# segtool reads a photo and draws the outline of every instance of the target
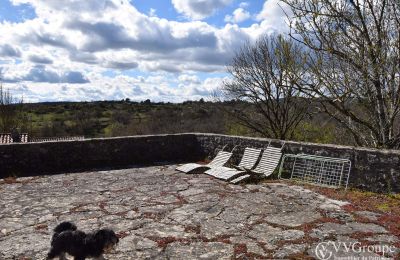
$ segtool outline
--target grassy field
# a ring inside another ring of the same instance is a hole
[[[232,114],[236,107],[247,104],[231,102],[216,103],[200,101],[196,102],[186,102],[177,104],[169,103],[162,103],[119,101],[100,101],[98,102],[69,102],[24,104],[25,123],[22,130],[34,137],[57,137],[82,135],[86,137],[105,137],[134,135],[191,132],[203,132],[250,136],[259,136],[254,132],[241,125]],[[307,119],[300,125],[293,138],[294,140],[324,143],[352,144],[348,137],[335,122],[322,115],[318,115]]]
[[[162,103],[154,103],[144,102],[140,103],[125,101],[112,102],[110,101],[102,102],[62,103],[48,103],[24,104],[25,116],[27,119],[23,130],[30,132],[34,137],[64,136],[83,135],[87,137],[104,137],[126,135],[187,132],[198,131],[204,132],[225,133],[234,127],[230,125],[223,112],[219,109],[217,104],[202,102],[187,102],[182,104]]]

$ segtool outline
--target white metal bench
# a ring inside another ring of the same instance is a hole
[[[320,156],[304,154],[284,154],[279,171],[279,178],[284,178],[282,176],[285,166],[289,165],[286,174],[287,175],[291,174],[285,178],[319,185],[333,187],[344,187],[347,189],[350,173],[351,165],[351,161],[347,159]]]

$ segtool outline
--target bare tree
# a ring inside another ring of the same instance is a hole
[[[234,112],[234,117],[238,119],[239,123],[251,129],[262,136],[284,139],[291,138],[295,130],[308,112],[308,100],[301,97],[298,84],[299,80],[304,74],[305,56],[301,48],[290,39],[286,39],[280,35],[278,36],[265,36],[261,38],[253,45],[249,43],[245,44],[235,56],[227,70],[231,74],[232,79],[225,82],[222,89],[223,96],[227,99],[232,99],[246,102],[239,105]]]
[[[9,90],[5,90],[0,81],[0,131],[5,132],[9,132],[14,129],[18,128],[21,121],[21,112],[23,100],[18,100],[13,97]]]
[[[288,0],[281,0],[290,6],[292,12],[288,15],[291,21],[291,36],[313,51],[308,64],[309,74],[304,79],[308,85],[302,89],[305,93],[318,96],[324,110],[344,126],[353,136],[356,143],[361,146],[368,146],[390,148],[400,148],[400,130],[398,126],[400,105],[400,1],[396,0]]]

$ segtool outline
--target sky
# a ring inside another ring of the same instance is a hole
[[[287,23],[284,10],[288,8],[277,0],[103,0],[0,0],[0,73],[4,89],[9,89],[14,96],[23,98],[25,102],[119,100],[128,98],[134,101],[149,100],[159,102],[181,102],[187,100],[209,99],[213,92],[220,87],[224,80],[229,80],[226,68],[237,50],[247,42],[254,42],[261,36],[266,34],[287,33]]]

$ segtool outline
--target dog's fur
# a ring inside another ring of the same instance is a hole
[[[102,255],[105,251],[111,250],[119,241],[119,240],[114,231],[107,229],[103,229],[87,234],[82,231],[77,230],[77,228],[72,222],[62,222],[55,228],[51,243],[51,248],[46,259],[54,259],[55,257],[59,257],[59,259],[66,259],[65,256],[66,253],[74,257],[75,260],[83,260],[89,257],[100,259],[104,259]]]

